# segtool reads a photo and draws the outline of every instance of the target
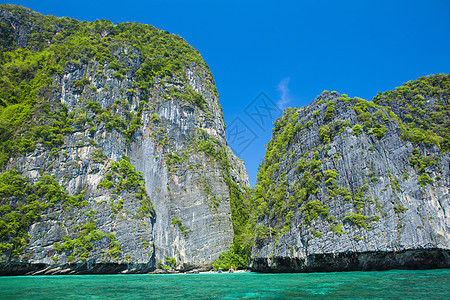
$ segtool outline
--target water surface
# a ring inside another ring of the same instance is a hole
[[[332,298],[375,299],[450,299],[450,270],[422,270],[418,271],[396,270],[377,272],[349,272],[294,274],[262,274],[258,273],[218,274],[184,274],[162,275],[95,275],[51,276],[34,276],[0,277],[0,299],[165,299],[177,298],[196,299],[233,299],[237,298],[258,299]]]

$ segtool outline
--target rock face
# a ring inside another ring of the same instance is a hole
[[[3,45],[2,72],[10,81],[8,86],[21,86],[17,91],[12,88],[1,95],[2,154],[3,172],[0,179],[0,207],[1,226],[0,274],[50,274],[146,272],[159,268],[193,269],[207,267],[233,244],[233,227],[231,218],[229,185],[233,182],[243,187],[249,185],[245,167],[232,153],[225,140],[223,116],[212,76],[197,51],[180,38],[147,25],[128,23],[115,25],[106,21],[86,22],[41,15],[20,7],[1,5],[0,20],[2,34],[9,43]],[[6,113],[14,107],[16,115],[24,111],[19,120]],[[12,75],[17,68],[18,78]],[[16,60],[21,56],[23,64]]]
[[[398,268],[437,268],[450,266],[450,194],[450,157],[448,153],[450,75],[437,75],[421,78],[417,81],[408,83],[394,91],[380,94],[372,102],[340,95],[336,92],[324,92],[307,107],[285,110],[283,118],[275,121],[272,139],[268,146],[265,159],[259,171],[254,200],[258,206],[257,238],[252,251],[251,268],[256,271],[269,272],[292,272],[366,270]]]

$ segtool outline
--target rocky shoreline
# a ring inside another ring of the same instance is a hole
[[[154,268],[151,264],[103,263],[94,263],[89,261],[84,263],[69,264],[63,265],[53,265],[49,266],[39,263],[37,264],[20,262],[0,263],[0,276],[18,276],[61,275],[86,275],[119,274],[202,274],[217,274],[221,273],[213,270],[211,265],[197,266],[187,265],[180,269],[164,269]],[[229,273],[247,273],[251,270],[232,270],[234,271]],[[222,273],[227,273],[230,271],[226,270]]]
[[[303,259],[295,257],[290,258],[282,257],[260,258],[252,260],[249,270],[235,270],[229,273],[246,273],[250,272],[265,273],[301,273],[324,272],[357,271],[377,271],[395,269],[404,269],[413,270],[450,268],[450,250],[435,248],[431,249],[412,249],[395,252],[355,252],[312,254]],[[101,274],[210,274],[219,273],[212,269],[210,265],[198,266],[187,265],[180,269],[163,269],[155,268],[150,264],[104,263],[96,263],[88,261],[83,263],[49,266],[38,263],[9,262],[0,264],[0,276],[43,275],[72,275]],[[227,269],[222,273],[228,273]]]

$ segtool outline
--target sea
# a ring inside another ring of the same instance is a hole
[[[327,299],[450,299],[450,269],[438,270],[399,270],[360,272],[310,273],[280,274],[243,273],[199,274],[175,274],[159,275],[153,274],[125,275],[14,276],[8,277],[0,277],[0,299],[185,299],[306,299],[310,298]]]

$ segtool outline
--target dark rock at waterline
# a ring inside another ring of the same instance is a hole
[[[265,258],[254,259],[250,267],[252,271],[257,272],[279,273],[284,272],[288,273],[295,272],[325,272],[348,271],[374,271],[394,269],[409,269],[414,270],[444,268],[450,268],[450,250],[442,249],[417,249],[415,250],[406,250],[398,252],[363,252],[329,253],[310,255],[307,259],[279,257]]]

